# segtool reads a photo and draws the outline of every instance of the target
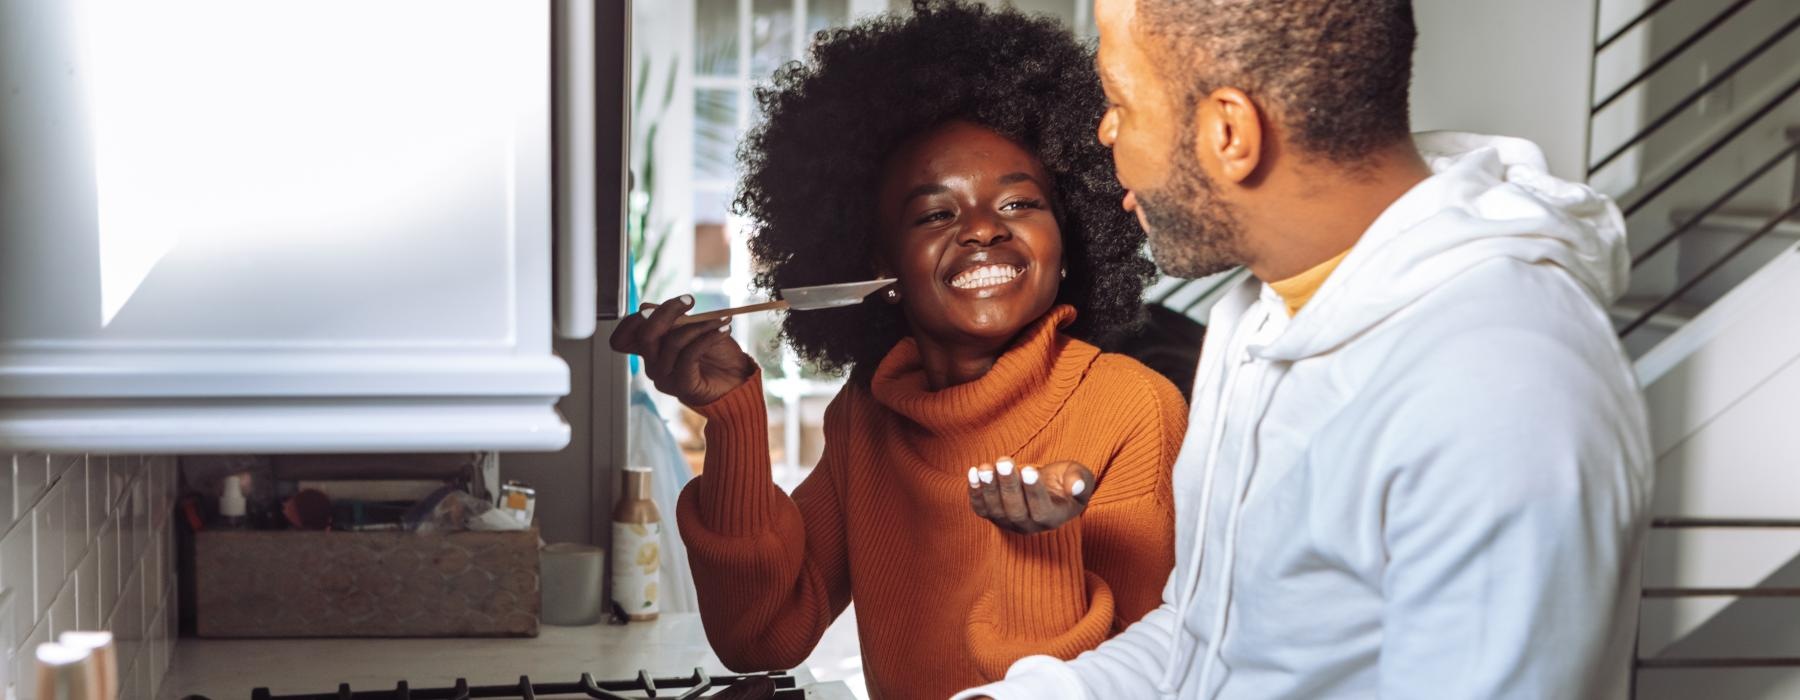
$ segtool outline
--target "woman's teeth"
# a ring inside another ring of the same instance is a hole
[[[1022,273],[1022,269],[1010,265],[994,264],[976,267],[959,274],[950,281],[951,286],[961,289],[978,289],[1003,285],[1015,279]]]

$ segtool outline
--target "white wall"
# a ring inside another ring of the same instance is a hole
[[[1588,92],[1594,20],[1593,2],[1565,0],[1419,0],[1414,5],[1419,34],[1412,89],[1412,121],[1416,130],[1444,129],[1520,136],[1534,141],[1544,148],[1553,172],[1564,178],[1586,180],[1581,165],[1588,120]]]
[[[121,699],[153,700],[169,667],[177,625],[176,558],[172,524],[178,475],[174,457],[19,454],[0,453],[0,556],[0,652],[0,693],[27,700],[34,696],[34,649],[68,630],[109,630],[115,635]]]

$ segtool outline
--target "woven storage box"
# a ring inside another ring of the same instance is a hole
[[[201,531],[195,538],[196,632],[203,637],[500,637],[537,636],[539,625],[540,601],[538,535],[535,529],[515,532],[461,532],[441,535],[389,532],[266,531]]]

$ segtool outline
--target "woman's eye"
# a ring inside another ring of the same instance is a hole
[[[926,214],[919,218],[915,223],[921,225],[946,220],[951,216],[947,211],[935,211]]]
[[[1038,200],[1024,199],[1026,200],[1016,200],[1006,203],[1001,207],[1003,211],[1010,211],[1022,209],[1042,209],[1042,202]]]

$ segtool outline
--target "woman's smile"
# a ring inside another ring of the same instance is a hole
[[[948,262],[943,282],[960,296],[985,299],[1019,286],[1015,283],[1027,278],[1027,273],[1033,266],[1029,256],[1009,243],[1003,243],[959,255]]]
[[[957,275],[948,282],[951,286],[961,290],[972,290],[985,291],[1008,284],[1019,278],[1024,272],[1023,268],[1002,264],[988,264],[968,270]]]

